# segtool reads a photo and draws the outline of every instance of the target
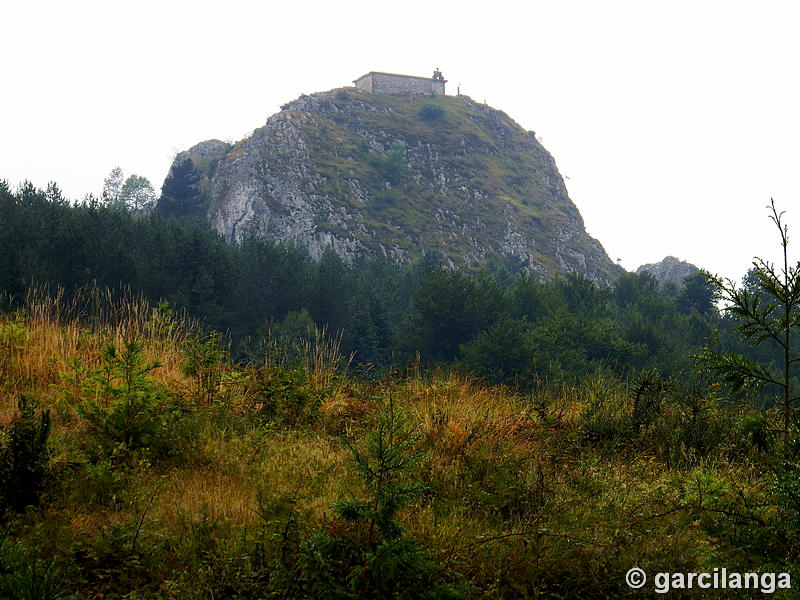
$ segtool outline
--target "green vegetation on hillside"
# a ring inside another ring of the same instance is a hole
[[[720,369],[713,356],[737,356],[796,385],[791,361],[782,373],[778,339],[751,348],[736,339],[742,310],[718,311],[712,300],[726,285],[697,275],[682,289],[660,290],[650,276],[625,274],[608,288],[574,275],[546,282],[505,267],[473,274],[441,267],[434,256],[402,267],[381,260],[347,265],[330,249],[315,263],[304,251],[253,239],[227,246],[215,232],[155,216],[140,217],[92,199],[72,206],[51,186],[46,191],[0,186],[0,598],[315,598],[634,598],[653,592],[630,590],[624,576],[633,565],[648,573],[757,572],[760,592],[770,593],[766,573],[798,574],[800,449],[796,411],[783,411],[781,388]],[[769,265],[756,264],[741,288],[728,286],[754,314],[789,329],[797,327],[796,307],[781,318],[782,290],[768,285]],[[696,588],[671,592],[678,597],[706,597]],[[755,596],[752,588],[725,592],[732,598]],[[797,271],[786,267],[786,274],[795,299]]]
[[[24,589],[50,590],[33,597],[180,598],[635,598],[623,575],[634,564],[650,573],[757,569],[794,572],[800,520],[793,491],[798,470],[795,446],[771,435],[779,415],[725,402],[715,382],[685,387],[648,370],[625,382],[600,372],[573,385],[543,386],[526,393],[485,385],[458,374],[396,373],[371,384],[343,374],[336,341],[320,336],[298,353],[275,346],[260,361],[236,365],[217,341],[163,307],[152,308],[140,300],[65,304],[43,297],[0,319],[0,424],[0,499],[3,503],[0,586],[5,597],[26,597]]]
[[[261,355],[263,341],[270,332],[304,336],[297,318],[323,329],[341,337],[342,350],[357,365],[371,365],[376,377],[389,367],[402,368],[418,356],[423,365],[454,364],[495,382],[528,387],[543,379],[575,379],[596,368],[609,368],[619,373],[642,368],[655,368],[670,376],[689,366],[689,354],[700,347],[715,328],[730,329],[710,308],[710,296],[702,297],[703,285],[695,291],[663,293],[648,276],[624,275],[609,289],[574,275],[546,283],[519,271],[512,260],[492,271],[470,275],[441,267],[440,258],[432,255],[402,267],[381,259],[347,265],[330,249],[315,263],[303,250],[253,238],[231,246],[209,229],[156,215],[141,217],[92,199],[72,206],[63,199],[54,185],[47,193],[26,185],[14,192],[0,184],[0,250],[0,291],[11,309],[21,305],[31,286],[46,288],[69,299],[83,286],[138,293],[155,305],[163,301],[203,322],[208,329],[230,336],[235,360]]]

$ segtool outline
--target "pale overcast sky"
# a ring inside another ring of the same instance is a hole
[[[374,70],[427,76],[440,67],[448,81],[447,93],[461,92],[504,111],[526,129],[534,130],[554,157],[589,232],[628,270],[671,254],[738,280],[756,255],[774,258],[778,239],[765,211],[771,197],[785,211],[796,260],[800,253],[800,6],[797,2],[561,0],[516,2],[354,1],[261,2],[28,0],[0,5],[2,85],[0,96],[0,177],[15,186],[26,179],[43,188],[52,179],[74,200],[101,190],[103,178],[118,164],[126,174],[146,175],[159,190],[174,153],[205,139],[239,140],[300,94],[347,86],[359,75]]]

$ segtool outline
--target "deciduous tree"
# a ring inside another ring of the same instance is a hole
[[[138,211],[155,200],[155,191],[150,181],[145,177],[133,174],[125,180],[120,192],[119,197],[120,202],[130,209]]]
[[[102,196],[104,202],[110,205],[116,205],[119,201],[124,179],[124,175],[122,169],[118,166],[112,169],[108,176],[104,180]]]

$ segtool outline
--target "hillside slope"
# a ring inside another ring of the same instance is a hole
[[[552,156],[540,145],[533,132],[525,131],[504,113],[461,96],[374,95],[351,87],[301,97],[287,104],[251,135],[233,146],[214,141],[202,142],[177,158],[191,157],[202,176],[203,210],[210,223],[232,243],[251,233],[305,246],[317,257],[330,245],[346,259],[380,254],[402,262],[430,252],[440,252],[451,266],[472,270],[497,263],[530,270],[545,278],[574,270],[597,282],[611,282],[621,270],[611,262],[600,244],[586,233],[581,215],[570,199]]]

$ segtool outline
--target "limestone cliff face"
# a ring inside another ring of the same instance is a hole
[[[378,95],[350,87],[302,97],[288,104],[249,137],[230,147],[215,141],[201,143],[183,155],[191,156],[204,176],[208,221],[232,243],[254,234],[305,246],[317,257],[330,245],[346,259],[379,254],[401,262],[428,252],[441,252],[452,266],[473,270],[495,262],[522,266],[546,278],[565,272],[578,272],[598,282],[610,282],[621,270],[610,261],[600,244],[586,234],[581,216],[570,199],[553,159],[535,138],[503,113],[462,96]]]

